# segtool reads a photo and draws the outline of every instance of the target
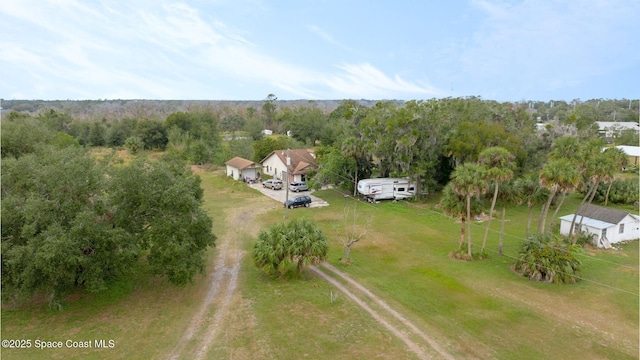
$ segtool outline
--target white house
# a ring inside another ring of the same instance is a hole
[[[584,205],[579,209],[574,226],[574,233],[581,230],[592,235],[595,246],[609,248],[611,244],[618,243],[623,241],[640,239],[640,216],[631,214],[627,212],[616,210],[594,205]],[[571,214],[560,217],[561,221],[560,231],[562,235],[568,235],[570,230],[574,214]],[[582,224],[580,229],[581,218]]]
[[[306,181],[307,174],[311,171],[316,169],[317,165],[312,150],[308,149],[292,149],[288,150],[276,150],[272,152],[261,161],[263,173],[271,176],[274,178],[286,181],[287,177],[287,155],[290,160],[289,167],[289,182],[300,181]]]
[[[234,157],[225,163],[227,170],[227,175],[237,180],[243,179],[250,180],[254,180],[260,177],[261,164],[256,163],[251,161],[240,157]]]
[[[596,122],[599,128],[599,134],[605,138],[611,138],[618,135],[621,131],[628,130],[633,130],[640,133],[640,124],[636,122]]]

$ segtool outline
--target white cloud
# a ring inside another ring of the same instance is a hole
[[[0,56],[0,64],[5,71],[19,69],[28,71],[30,75],[21,79],[22,83],[12,80],[15,94],[24,94],[31,98],[213,98],[246,98],[250,96],[231,92],[255,88],[280,89],[289,95],[279,95],[280,98],[337,98],[346,97],[369,98],[399,98],[419,95],[436,96],[439,92],[429,85],[410,82],[397,75],[388,75],[370,63],[338,65],[334,67],[314,69],[276,57],[246,36],[248,32],[215,17],[216,13],[203,13],[198,9],[183,2],[165,1],[159,4],[154,1],[118,2],[105,0],[91,5],[75,0],[52,0],[39,2],[27,1],[11,2],[0,8],[0,31],[17,34],[0,44],[4,50]],[[321,28],[311,25],[309,29],[328,42],[347,49]]]
[[[421,95],[434,97],[444,95],[441,91],[431,86],[424,84],[416,84],[406,81],[397,75],[391,78],[372,65],[367,63],[361,64],[345,64],[337,67],[345,72],[334,76],[326,83],[338,93],[347,95],[347,97],[358,97],[362,94],[366,94],[368,98],[403,98],[407,95],[412,96],[416,96]]]

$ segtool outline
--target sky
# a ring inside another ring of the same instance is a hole
[[[640,95],[640,0],[393,0],[183,0],[3,0],[0,9],[0,99],[86,100],[111,99],[243,100],[264,100],[270,93],[282,100],[396,99],[405,100],[474,96],[496,101],[600,99],[638,99]]]

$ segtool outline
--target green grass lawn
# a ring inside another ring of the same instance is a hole
[[[489,259],[467,263],[450,259],[447,255],[458,246],[461,224],[437,211],[435,198],[419,204],[409,202],[365,204],[331,189],[314,193],[331,203],[329,207],[296,209],[288,212],[288,218],[307,217],[318,222],[328,235],[330,243],[329,262],[349,274],[402,313],[457,358],[500,359],[638,359],[638,283],[638,241],[625,244],[620,251],[587,249],[582,256],[584,280],[572,285],[541,284],[518,277],[510,268],[524,238],[528,213],[526,207],[508,208],[504,239],[504,257],[497,254],[500,220],[494,219],[487,245]],[[264,275],[253,266],[250,256],[254,238],[246,236],[242,245],[247,253],[242,262],[240,287],[243,307],[237,311],[237,324],[224,330],[223,342],[211,346],[215,358],[258,359],[295,359],[414,358],[404,345],[344,296],[338,295],[337,301],[331,302],[332,286],[305,272],[300,279],[277,279]],[[161,279],[150,277],[142,268],[137,277],[117,283],[107,292],[96,294],[79,293],[69,298],[62,312],[48,310],[45,301],[36,301],[19,308],[2,307],[2,339],[115,339],[114,349],[2,350],[2,359],[62,358],[165,358],[182,335],[206,293],[208,284],[204,277],[196,277],[194,284],[177,289]],[[202,173],[206,209],[214,220],[214,231],[219,237],[231,230],[226,222],[228,209],[265,199],[259,193],[218,174]],[[351,249],[352,265],[340,264],[343,254],[341,234],[344,208],[356,204],[360,223],[367,226],[367,235]],[[285,218],[284,208],[277,208],[255,219],[263,229]],[[472,225],[474,252],[481,245],[485,223]],[[559,215],[572,213],[581,199],[569,197]]]
[[[528,211],[525,206],[507,210],[504,241],[504,257],[497,254],[500,221],[494,220],[487,244],[489,258],[483,261],[463,262],[449,259],[447,255],[457,247],[461,225],[435,210],[434,203],[421,204],[385,202],[373,205],[360,203],[358,209],[361,219],[373,219],[369,235],[354,246],[352,252],[353,266],[340,266],[341,242],[334,237],[329,260],[373,289],[376,293],[388,296],[389,301],[409,311],[417,322],[423,322],[443,339],[468,339],[457,344],[451,352],[461,357],[532,358],[574,358],[594,352],[604,358],[637,358],[638,318],[638,241],[625,245],[622,251],[589,250],[582,255],[584,280],[575,285],[560,286],[536,283],[516,276],[510,269],[525,234]],[[318,195],[328,200],[332,207],[318,210],[318,217],[329,233],[335,228],[329,215],[339,213],[336,209],[354,202],[338,193],[329,191]],[[603,339],[580,324],[593,320],[591,325],[609,326],[612,330],[623,326],[629,333],[617,332],[625,346]],[[485,223],[472,226],[474,249],[478,249],[482,241]],[[571,213],[581,199],[569,198],[559,215]]]

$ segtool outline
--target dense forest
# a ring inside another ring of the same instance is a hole
[[[409,176],[430,189],[444,187],[455,165],[475,159],[485,147],[498,146],[506,148],[516,157],[519,173],[540,169],[555,139],[566,135],[586,140],[599,137],[596,121],[638,122],[640,101],[634,100],[542,101],[499,102],[473,97],[406,101],[336,100],[310,100],[282,101],[270,93],[263,101],[118,100],[53,101],[33,100],[2,100],[2,156],[17,155],[26,151],[35,138],[56,134],[52,138],[71,138],[83,146],[126,147],[132,151],[148,149],[168,150],[178,154],[186,161],[195,164],[213,163],[220,165],[235,155],[258,161],[277,148],[316,147],[321,165],[316,182],[352,183],[358,178],[373,176]],[[617,145],[638,145],[638,135],[632,131],[619,131],[605,141]],[[264,138],[263,129],[272,130],[275,135]],[[12,136],[18,132],[27,132],[28,136]]]

